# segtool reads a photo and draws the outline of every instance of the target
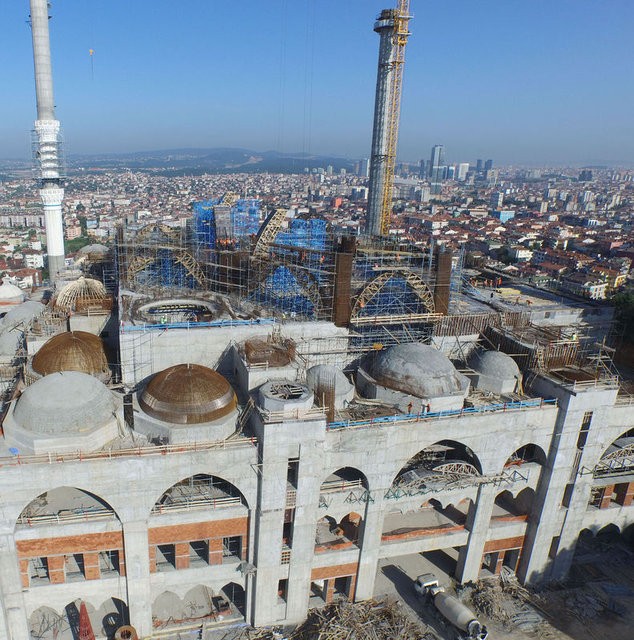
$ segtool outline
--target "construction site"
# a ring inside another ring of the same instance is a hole
[[[51,297],[37,290],[28,301],[18,299],[0,320],[3,406],[0,463],[0,639],[76,640],[198,637],[213,640],[246,638],[341,639],[442,638],[587,638],[594,619],[610,619],[614,640],[630,622],[630,564],[634,511],[634,403],[611,359],[611,310],[575,301],[557,301],[531,288],[531,305],[478,294],[462,278],[462,257],[438,242],[409,246],[389,236],[401,82],[409,20],[409,1],[400,0],[396,9],[383,10],[374,25],[380,44],[367,228],[364,237],[335,236],[324,219],[294,215],[283,207],[267,212],[260,201],[227,193],[197,204],[183,226],[120,226],[112,255],[87,256],[81,273],[63,271],[63,242]],[[50,92],[37,89],[40,123],[40,147],[57,163],[48,36],[48,6],[45,0],[31,0],[36,78],[51,83]],[[56,170],[39,181],[55,234],[61,229],[61,177]]]

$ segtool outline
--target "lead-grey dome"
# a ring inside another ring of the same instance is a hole
[[[518,365],[509,355],[499,351],[480,351],[473,355],[469,360],[469,364],[476,372],[493,378],[504,379],[515,379],[520,377],[520,371]]]
[[[116,408],[114,397],[104,384],[92,376],[79,372],[69,372],[53,373],[38,380],[26,389],[17,401],[13,415],[16,423],[25,430],[38,434],[65,435],[92,430],[112,420]]]
[[[370,375],[381,385],[420,398],[430,398],[457,395],[465,395],[469,387],[469,380],[457,371],[448,358],[441,352],[430,346],[417,343],[407,343],[393,346],[371,355],[368,367]]]
[[[348,394],[352,389],[352,385],[348,379],[342,371],[333,365],[319,364],[308,369],[306,373],[306,385],[316,393],[324,392],[332,385],[336,394]]]

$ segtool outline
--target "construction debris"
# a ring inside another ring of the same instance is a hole
[[[390,599],[372,600],[354,604],[344,602],[330,605],[323,609],[314,609],[309,612],[308,619],[289,636],[289,640],[404,640],[434,640],[434,636],[422,625],[409,618],[398,602]]]

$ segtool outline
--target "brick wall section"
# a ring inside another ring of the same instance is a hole
[[[24,588],[28,588],[30,584],[29,569],[29,559],[20,559],[19,561],[21,580],[22,585]]]
[[[484,548],[484,552],[487,553],[491,552],[522,548],[524,541],[524,536],[520,536],[512,538],[490,541],[485,544]]]
[[[626,507],[631,505],[634,500],[634,481],[629,483],[622,483],[615,485],[616,498],[616,502],[620,505]]]
[[[19,558],[45,557],[64,554],[98,552],[108,550],[123,549],[123,537],[122,532],[108,532],[75,536],[59,537],[17,541],[16,545]]]
[[[424,528],[416,529],[398,530],[386,533],[382,535],[382,541],[386,542],[394,540],[402,540],[440,534],[444,534],[454,532],[461,531],[465,529],[464,525],[452,525],[448,524],[435,527]]]
[[[219,521],[203,522],[180,525],[174,525],[162,527],[152,527],[149,531],[149,542],[152,545],[163,544],[171,544],[179,542],[186,542],[216,538],[220,538],[234,536],[240,536],[247,537],[248,527],[248,517],[241,517]]]
[[[185,542],[186,543],[175,543],[175,569],[184,569],[189,568],[190,561],[189,554],[189,543]]]
[[[328,580],[327,592],[325,598],[326,603],[331,603],[334,595],[334,578],[343,577],[351,577],[348,597],[350,601],[354,600],[356,585],[356,578],[358,567],[358,563],[350,563],[348,564],[317,568],[313,569],[311,573],[311,580]]]
[[[609,485],[604,487],[600,503],[600,509],[605,509],[609,507],[611,503],[612,499],[612,494],[613,496],[615,485]]]
[[[47,558],[48,562],[48,569],[50,582],[53,584],[65,583],[65,556],[61,555],[59,556],[51,556]]]
[[[100,579],[101,575],[99,563],[99,553],[83,553],[84,565],[84,573],[86,580],[93,580]]]

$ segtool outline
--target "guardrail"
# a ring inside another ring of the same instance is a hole
[[[160,515],[173,512],[187,511],[204,507],[214,509],[242,504],[242,499],[238,496],[227,496],[225,497],[205,497],[189,498],[175,501],[170,504],[166,504],[156,505],[152,510],[152,515]]]
[[[238,438],[238,439],[174,445],[152,446],[93,452],[84,452],[80,451],[65,453],[53,453],[26,455],[17,454],[10,457],[0,457],[0,467],[34,463],[47,464],[105,459],[112,459],[132,457],[170,455],[180,453],[195,452],[252,446],[257,446],[257,438]]]
[[[185,322],[163,323],[151,324],[153,323],[131,324],[124,322],[121,323],[121,332],[146,331],[163,331],[169,329],[192,329],[210,327],[227,327],[257,325],[275,325],[277,320],[269,318],[256,318],[258,319],[242,320],[226,319],[203,322]]]
[[[530,400],[507,402],[453,410],[447,410],[435,412],[424,412],[413,414],[403,414],[377,417],[363,420],[353,420],[333,422],[327,425],[327,430],[361,427],[395,423],[426,421],[430,420],[495,412],[501,412],[522,410],[528,408],[540,408],[546,405],[557,406],[557,399],[534,399]]]
[[[57,514],[43,514],[27,516],[22,515],[18,518],[17,523],[22,525],[33,526],[51,524],[55,524],[81,522],[85,522],[86,520],[111,519],[116,518],[116,514],[112,511],[107,509],[97,509],[93,510],[61,512]]]

